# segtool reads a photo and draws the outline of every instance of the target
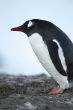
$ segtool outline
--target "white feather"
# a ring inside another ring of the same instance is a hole
[[[61,75],[57,70],[54,65],[49,54],[47,46],[44,42],[42,38],[39,34],[33,34],[33,35],[29,37],[30,45],[31,43],[32,48],[36,55],[42,65],[47,71],[48,72],[50,73],[60,86],[60,87],[64,89],[69,88],[69,84],[66,76]]]
[[[64,55],[63,50],[59,43],[56,39],[52,40],[58,45],[58,54],[62,65],[65,72],[67,72],[67,68]]]
[[[31,22],[33,21],[29,21],[28,26],[26,27],[31,27],[33,23]]]

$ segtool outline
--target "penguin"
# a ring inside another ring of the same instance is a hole
[[[73,44],[71,40],[69,38],[61,29],[51,22],[45,20],[37,19],[33,19],[29,20],[22,24],[21,26],[17,27],[11,29],[11,31],[18,31],[23,32],[27,35],[32,48],[37,57],[39,61],[49,74],[51,74],[51,75],[55,80],[58,84],[58,86],[54,87],[50,90],[49,94],[54,94],[52,95],[60,94],[64,92],[64,90],[69,89],[71,86],[72,88],[73,82]]]

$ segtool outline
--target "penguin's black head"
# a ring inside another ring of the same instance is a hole
[[[38,30],[37,29],[39,22],[39,20],[37,19],[32,19],[34,20],[29,20],[25,22],[25,23],[18,27],[12,28],[11,31],[16,31],[25,32],[23,33],[27,34],[27,36],[33,35],[32,34],[37,32]]]

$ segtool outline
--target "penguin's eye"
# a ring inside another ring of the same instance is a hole
[[[27,26],[28,28],[32,26],[33,25],[32,21],[29,21],[28,25]]]

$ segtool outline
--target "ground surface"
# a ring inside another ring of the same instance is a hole
[[[33,76],[29,77],[23,76],[16,77],[7,75],[0,75],[0,110],[73,110],[73,88],[66,91],[62,94],[56,95],[49,95],[48,93],[50,89],[51,88],[56,85],[57,85],[55,81],[51,78],[50,80],[47,76],[43,75],[37,76]]]

